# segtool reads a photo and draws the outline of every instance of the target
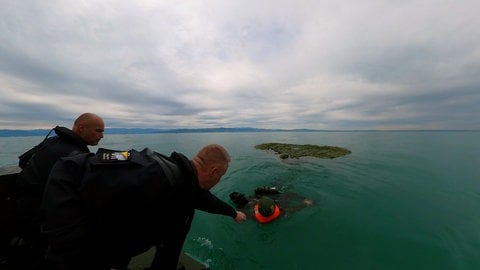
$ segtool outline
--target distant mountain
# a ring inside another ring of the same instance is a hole
[[[187,129],[163,129],[141,128],[106,128],[105,134],[141,134],[164,133],[217,133],[240,132],[311,132],[319,130],[307,129],[293,129],[289,130],[285,129],[261,129],[248,127],[232,128],[227,128],[222,127],[218,128],[209,128]],[[24,130],[8,130],[4,129],[0,131],[0,137],[9,137],[32,136],[46,136],[50,130],[46,129]]]
[[[27,130],[2,130],[4,129],[0,130],[0,137],[12,137],[31,136],[46,136],[50,130],[43,129]]]
[[[179,129],[163,130],[159,130],[158,133],[217,133],[240,132],[291,132],[296,131],[294,132],[309,131],[315,131],[317,130],[303,129],[294,129],[290,130],[282,129],[261,129],[248,127],[232,128],[227,128],[221,127],[219,128],[210,128],[188,129]]]

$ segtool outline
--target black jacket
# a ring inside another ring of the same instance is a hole
[[[42,146],[28,162],[25,168],[19,174],[16,182],[17,192],[20,196],[25,194],[41,197],[49,174],[51,169],[57,160],[61,157],[66,157],[75,151],[79,153],[89,152],[87,145],[80,137],[67,128],[58,126],[53,129],[58,136],[48,138],[44,145]]]
[[[67,260],[66,264],[77,265],[90,261],[89,266],[96,265],[108,267],[147,250],[153,246],[157,246],[157,254],[151,269],[175,269],[179,255],[193,218],[195,209],[235,217],[236,210],[209,192],[200,188],[196,172],[191,161],[181,154],[175,152],[169,157],[145,149],[140,152],[131,149],[129,161],[107,162],[101,161],[98,156],[81,155],[61,159],[55,166],[51,173],[42,206],[46,214],[45,229],[52,244],[50,258],[59,261]],[[67,249],[71,254],[64,254]]]
[[[15,192],[16,196],[16,219],[18,232],[21,237],[31,241],[37,241],[40,233],[39,223],[40,216],[39,209],[46,182],[53,166],[60,157],[64,157],[76,152],[76,153],[89,152],[87,145],[80,137],[67,128],[58,126],[53,129],[58,136],[48,138],[43,145],[30,159],[23,170],[17,175]]]

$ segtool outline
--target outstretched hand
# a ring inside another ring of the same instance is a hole
[[[237,214],[235,218],[235,222],[239,224],[246,220],[246,216],[243,212],[239,211],[237,211]]]

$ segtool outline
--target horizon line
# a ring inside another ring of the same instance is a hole
[[[114,132],[120,132],[116,134],[128,133],[129,130],[138,133],[199,133],[203,132],[205,133],[212,132],[216,133],[229,132],[443,132],[475,132],[480,131],[479,129],[323,129],[301,128],[286,129],[274,128],[234,127],[231,128],[227,127],[203,128],[152,128],[122,127],[105,127],[105,133]],[[37,128],[35,129],[0,129],[0,133],[15,133],[25,135],[29,133],[46,132],[52,129],[46,128]],[[36,133],[31,135],[37,135]]]

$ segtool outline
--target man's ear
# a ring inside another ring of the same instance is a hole
[[[219,170],[216,166],[212,166],[210,169],[210,175],[214,175],[219,172]]]
[[[83,133],[85,129],[85,125],[84,124],[80,124],[78,127],[78,131],[81,133]]]

